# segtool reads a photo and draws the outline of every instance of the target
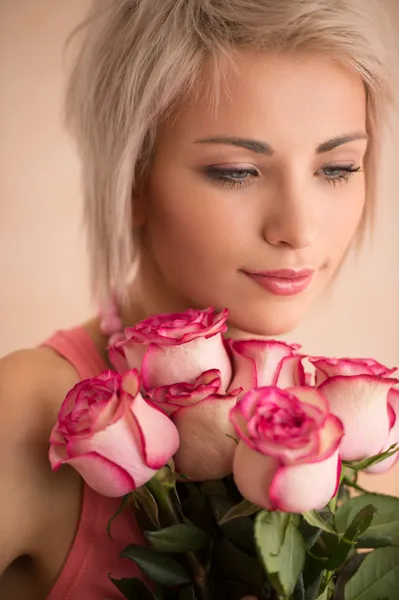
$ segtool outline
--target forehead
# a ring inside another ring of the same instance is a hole
[[[366,130],[366,92],[363,82],[357,73],[326,57],[308,53],[301,53],[293,55],[244,52],[237,57],[234,71],[229,73],[227,90],[222,89],[217,105],[213,106],[205,91],[188,103],[178,106],[174,116],[160,129],[159,145],[186,143],[205,136],[213,136],[225,134],[263,139],[277,149],[287,144],[292,148],[297,144],[302,148],[308,143],[312,147],[329,138],[356,130]]]

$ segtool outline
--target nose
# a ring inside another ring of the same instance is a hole
[[[304,190],[302,186],[291,184],[290,185],[280,186],[270,204],[268,204],[268,208],[263,227],[263,236],[266,242],[273,246],[288,246],[294,249],[300,250],[313,245],[318,240],[320,233],[319,228],[318,209],[317,200],[309,190]]]

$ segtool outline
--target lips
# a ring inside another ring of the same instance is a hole
[[[302,292],[310,285],[315,271],[311,269],[294,270],[292,269],[280,269],[280,270],[256,272],[246,272],[244,273],[256,283],[271,293],[282,296],[289,296],[298,294]]]

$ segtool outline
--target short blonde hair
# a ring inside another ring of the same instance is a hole
[[[367,202],[359,233],[363,232],[373,213],[376,191],[376,178],[380,133],[385,111],[391,97],[386,46],[383,42],[384,32],[378,12],[380,0],[95,0],[86,19],[77,30],[84,33],[69,80],[66,103],[67,122],[76,138],[81,156],[85,213],[91,262],[92,290],[96,296],[105,299],[113,288],[119,297],[123,296],[129,274],[140,252],[132,224],[132,192],[138,173],[149,168],[158,125],[184,96],[202,88],[198,83],[209,84],[209,99],[217,102],[228,68],[234,68],[234,54],[241,49],[287,52],[308,50],[327,55],[357,72],[364,82],[367,94],[370,143],[367,159]]]

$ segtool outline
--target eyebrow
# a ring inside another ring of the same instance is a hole
[[[218,136],[214,137],[209,137],[196,140],[195,143],[230,145],[241,147],[257,154],[262,154],[267,156],[271,156],[275,153],[273,149],[268,143],[261,141],[246,138],[226,136]],[[358,130],[357,132],[336,136],[328,140],[323,142],[316,147],[315,154],[321,154],[329,152],[338,147],[357,140],[368,139],[367,134]]]

